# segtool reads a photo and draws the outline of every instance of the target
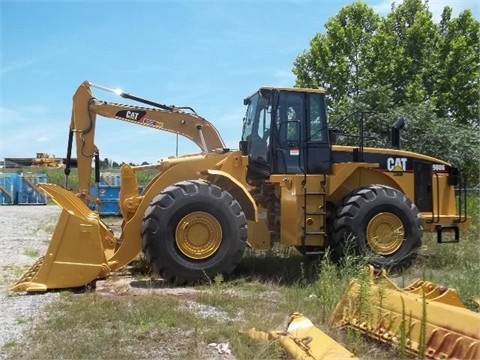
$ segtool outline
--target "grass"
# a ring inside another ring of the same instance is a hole
[[[30,266],[8,265],[2,265],[4,266],[0,266],[0,286],[9,286],[11,285],[19,279],[25,272],[29,267]],[[11,292],[8,296],[13,296]]]
[[[58,219],[58,215],[48,215],[50,216],[45,216],[42,222],[39,222],[31,225],[29,229],[29,233],[33,235],[33,234],[37,234],[39,232],[52,233],[55,229]]]
[[[358,271],[360,265],[351,258],[338,266],[326,258],[319,262],[306,263],[302,256],[292,252],[289,257],[277,256],[272,251],[264,254],[247,253],[245,261],[228,281],[219,276],[213,279],[211,284],[195,286],[198,295],[185,298],[168,295],[152,294],[135,297],[130,295],[118,296],[103,296],[96,293],[88,293],[77,295],[62,292],[62,299],[47,308],[45,319],[36,319],[34,331],[22,341],[7,347],[8,359],[50,359],[54,358],[79,359],[101,358],[114,359],[140,358],[205,359],[213,357],[206,344],[229,342],[236,359],[280,359],[284,358],[277,342],[261,344],[238,331],[254,327],[261,331],[284,330],[290,314],[298,310],[332,336],[338,336],[338,332],[330,329],[327,325],[335,304],[352,274]],[[366,344],[358,337],[350,343],[353,350],[367,354],[369,359],[382,359],[391,358],[392,354],[370,343]],[[273,261],[275,267],[268,273],[253,273],[251,268],[262,269],[267,259]],[[193,302],[197,306],[184,306]]]
[[[35,319],[32,331],[25,338],[3,345],[9,359],[98,359],[162,358],[169,359],[206,359],[214,357],[206,344],[228,342],[236,359],[285,359],[278,342],[260,343],[239,332],[239,330],[255,327],[258,331],[284,330],[290,314],[296,311],[301,312],[323,331],[344,345],[357,356],[364,359],[405,358],[405,338],[401,339],[398,352],[369,341],[348,329],[343,331],[331,328],[330,320],[336,304],[351,278],[358,277],[364,286],[367,282],[364,260],[350,256],[345,257],[338,263],[333,263],[328,256],[318,260],[305,259],[293,249],[280,246],[268,251],[247,251],[243,260],[231,276],[224,278],[219,276],[211,280],[210,284],[194,286],[195,295],[182,295],[176,296],[153,292],[140,296],[133,296],[127,292],[117,296],[106,296],[96,293],[74,294],[63,290],[60,300],[48,306],[44,314]],[[424,237],[424,245],[412,267],[390,274],[400,286],[408,286],[416,277],[457,289],[463,302],[473,311],[479,307],[471,298],[480,294],[479,229],[479,198],[472,198],[469,203],[470,213],[474,219],[472,228],[461,234],[460,244],[437,244],[435,237],[428,234]],[[141,258],[134,263],[135,280],[151,276]],[[366,292],[360,293],[359,300],[366,311],[361,315],[368,320],[370,303]]]
[[[47,175],[47,181],[50,183],[56,184],[61,186],[65,186],[65,177],[63,169],[35,168],[24,168],[22,169],[3,169],[4,172],[30,173],[35,174],[39,173]],[[154,170],[144,170],[136,173],[137,175],[137,181],[140,186],[146,186],[149,182],[158,172]],[[72,168],[68,178],[68,188],[77,189],[78,187],[78,169]],[[102,172],[118,173],[121,170],[116,168],[117,169],[102,169]],[[92,171],[91,179],[91,183],[95,182],[94,181],[94,176]]]
[[[476,310],[478,306],[471,298],[480,295],[480,246],[479,242],[480,236],[480,198],[472,196],[469,200],[469,214],[472,218],[472,225],[470,229],[461,233],[461,238],[459,243],[444,244],[437,244],[435,234],[425,234],[423,241],[424,245],[418,256],[416,261],[412,267],[400,274],[401,280],[400,285],[406,285],[415,278],[421,278],[436,284],[456,289],[458,292],[462,301],[472,310]]]
[[[24,255],[35,258],[39,257],[39,251],[36,249],[25,249],[23,253]]]

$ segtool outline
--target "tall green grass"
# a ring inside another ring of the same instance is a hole
[[[446,286],[457,290],[462,301],[471,309],[475,310],[479,307],[472,298],[480,295],[480,247],[480,198],[477,196],[470,196],[467,203],[469,216],[473,219],[471,228],[460,233],[460,242],[456,243],[437,244],[435,234],[424,234],[423,247],[419,254],[416,261],[412,267],[401,274],[403,285],[415,278],[422,278],[438,285]]]
[[[41,174],[46,174],[47,178],[47,182],[55,184],[62,186],[65,186],[66,177],[64,173],[64,169],[35,168],[34,168],[25,168],[21,169],[2,169],[6,172]],[[145,186],[156,176],[158,172],[154,170],[143,170],[136,173],[138,184],[140,186]],[[72,168],[70,173],[68,179],[67,187],[73,189],[78,189],[78,169]],[[100,172],[119,173],[120,169],[105,169]],[[94,175],[92,171],[91,178],[91,183],[94,184]]]

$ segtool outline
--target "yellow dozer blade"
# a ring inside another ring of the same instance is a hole
[[[480,314],[466,309],[464,305],[459,298],[456,290],[438,286],[430,282],[418,280],[403,289],[396,286],[386,275],[384,271],[374,281],[372,269],[370,281],[352,280],[337,305],[332,318],[333,325],[350,328],[375,340],[397,347],[401,352],[430,359],[480,359]]]
[[[291,359],[300,360],[327,360],[350,359],[358,359],[354,355],[330,337],[314,326],[310,320],[299,313],[293,313],[286,331],[271,331],[267,333],[253,328],[241,332],[256,340],[266,342],[278,340],[285,352]]]
[[[48,289],[71,288],[83,286],[98,278],[104,277],[110,273],[111,264],[106,260],[111,258],[115,250],[116,239],[106,225],[100,221],[98,213],[90,210],[86,204],[73,193],[53,184],[39,184],[38,186],[46,193],[61,207],[62,211],[45,256],[40,258],[10,290],[15,291],[44,291]]]

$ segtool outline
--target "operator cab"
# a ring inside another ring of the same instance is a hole
[[[325,174],[331,172],[331,151],[328,133],[325,104],[325,94],[324,89],[279,88],[264,87],[243,101],[247,108],[243,124],[242,138],[240,144],[241,151],[249,157],[248,174],[249,181],[265,181],[272,174]]]

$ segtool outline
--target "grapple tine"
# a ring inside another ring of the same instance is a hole
[[[436,285],[430,282],[418,281],[403,289],[393,286],[391,280],[385,277],[389,281],[377,282],[368,282],[366,290],[361,287],[365,285],[356,279],[351,281],[337,305],[333,314],[332,323],[337,326],[350,328],[357,332],[368,336],[375,340],[394,346],[407,353],[429,359],[442,359],[446,358],[465,359],[480,359],[480,314],[467,309],[458,297],[456,290]]]

